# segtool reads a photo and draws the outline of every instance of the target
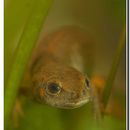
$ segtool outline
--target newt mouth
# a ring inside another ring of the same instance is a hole
[[[74,102],[66,103],[63,107],[63,108],[68,109],[72,109],[80,107],[84,105],[90,101],[92,100],[89,98],[86,99],[83,99],[76,102]]]

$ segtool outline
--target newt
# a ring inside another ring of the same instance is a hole
[[[24,78],[22,84],[23,88],[28,88],[31,96],[36,101],[43,104],[47,104],[54,107],[67,109],[71,109],[79,107],[87,103],[92,100],[92,85],[89,79],[84,72],[90,64],[92,55],[92,49],[93,45],[92,41],[93,41],[86,32],[86,31],[78,27],[67,26],[59,29],[51,33],[44,37],[43,38],[34,50],[27,68],[25,72]]]
[[[83,29],[78,27],[72,26],[67,26],[59,29],[48,34],[40,40],[34,49],[27,66],[21,83],[20,90],[20,95],[24,95],[32,100],[41,104],[47,104],[53,107],[64,109],[72,109],[80,107],[84,105],[89,102],[93,103],[94,112],[94,116],[97,121],[100,121],[101,117],[100,110],[100,105],[98,101],[98,97],[92,83],[88,77],[85,73],[87,69],[91,69],[93,64],[93,47],[94,43],[90,35]],[[20,106],[20,102],[21,101],[17,100],[12,114],[14,122],[14,127],[18,127],[18,117],[24,115],[22,110]]]
[[[50,33],[43,37],[34,49],[27,66],[23,78],[21,85],[20,92],[33,99],[37,102],[43,104],[47,104],[53,107],[65,109],[72,109],[80,107],[84,105],[89,102],[93,102],[94,114],[95,119],[100,122],[101,120],[101,113],[105,113],[110,114],[115,110],[115,106],[110,101],[109,106],[112,108],[109,110],[105,110],[102,103],[101,98],[103,87],[104,87],[105,79],[104,79],[98,75],[95,77],[88,78],[85,72],[92,67],[94,60],[93,54],[94,50],[93,51],[94,42],[90,35],[83,29],[78,27],[72,26],[67,26],[59,29]],[[17,118],[17,114],[15,109],[14,114]],[[18,102],[17,106],[21,105]],[[21,115],[24,114],[20,111]],[[17,110],[19,113],[19,108]],[[114,111],[115,116],[116,111]],[[16,121],[17,123],[17,119],[15,119]]]

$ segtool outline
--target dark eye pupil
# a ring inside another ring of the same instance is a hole
[[[90,84],[88,79],[86,79],[85,81],[88,89],[89,87],[90,89]]]
[[[48,91],[53,94],[55,94],[59,92],[60,90],[60,89],[59,85],[52,83],[53,84],[49,84],[48,87]]]

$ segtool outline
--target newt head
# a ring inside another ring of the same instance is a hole
[[[55,64],[46,64],[48,65],[44,65],[44,67],[39,67],[35,73],[33,75],[33,93],[36,100],[41,103],[45,103],[47,104],[58,108],[71,109],[79,107],[85,104],[91,100],[91,84],[87,77],[80,72],[74,68],[69,66],[63,66]]]

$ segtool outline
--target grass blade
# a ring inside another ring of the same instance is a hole
[[[120,37],[119,42],[115,56],[112,64],[110,72],[108,76],[108,78],[106,82],[106,85],[105,85],[102,97],[103,105],[104,103],[104,108],[106,108],[108,101],[110,96],[114,81],[118,67],[118,66],[120,62],[121,57],[125,44],[126,33],[126,29],[125,26]]]
[[[20,83],[25,67],[32,50],[35,44],[41,29],[41,27],[43,24],[43,20],[44,20],[50,5],[52,1],[53,0],[35,0],[35,3],[29,18],[24,29],[23,33],[21,37],[18,45],[19,45],[15,54],[15,56],[14,61],[12,65],[11,72],[8,79],[5,94],[5,110],[4,112],[5,124],[6,122],[5,126],[7,125],[8,119],[9,119],[12,108],[15,101],[16,95],[17,95],[18,87]],[[18,8],[17,6],[16,8]]]

